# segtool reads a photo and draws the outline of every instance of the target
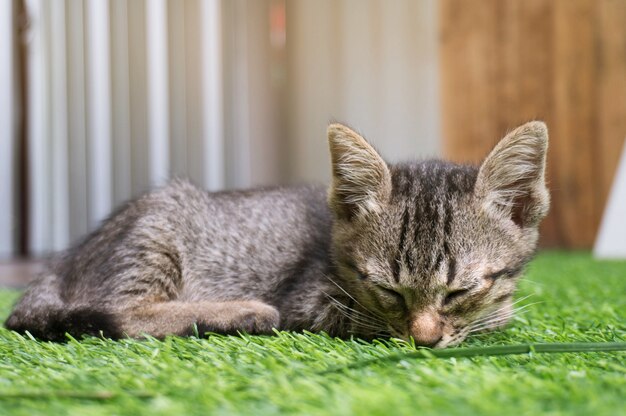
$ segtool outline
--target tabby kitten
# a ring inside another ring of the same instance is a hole
[[[470,332],[503,326],[512,316],[512,298],[516,285],[537,244],[539,223],[548,212],[549,198],[544,176],[548,139],[545,124],[531,121],[508,134],[493,150],[479,168],[434,160],[388,165],[365,139],[341,123],[328,126],[333,179],[329,191],[317,186],[285,187],[228,192],[208,193],[180,180],[127,204],[77,246],[57,256],[21,298],[6,323],[7,328],[50,340],[64,340],[66,332],[74,336],[85,334],[124,337],[187,335],[199,332],[270,334],[272,329],[324,331],[333,336],[371,338],[385,336],[414,339],[417,344],[438,348],[459,344]]]

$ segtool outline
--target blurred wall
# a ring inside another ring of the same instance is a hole
[[[312,1],[290,0],[287,4],[288,40],[287,45],[288,73],[287,104],[288,172],[292,180],[327,180],[330,170],[324,132],[329,121],[336,120],[347,123],[365,135],[390,162],[417,157],[438,156],[440,152],[438,82],[436,1],[390,0],[320,0]]]

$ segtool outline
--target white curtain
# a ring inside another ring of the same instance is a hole
[[[254,177],[250,165],[250,84],[256,82],[249,62],[253,53],[245,37],[248,32],[264,45],[269,43],[266,17],[260,27],[254,27],[248,15],[251,10],[259,15],[270,2],[203,0],[110,0],[26,0],[31,21],[27,37],[28,69],[28,161],[30,182],[29,249],[34,255],[61,249],[95,226],[123,201],[165,183],[170,177],[183,176],[208,189],[248,186],[258,182],[268,182],[275,178]],[[271,126],[254,138],[262,142],[273,131]],[[224,51],[229,42],[236,42],[235,49]],[[270,96],[256,98],[271,101]]]
[[[6,257],[14,252],[17,239],[16,184],[16,175],[17,141],[16,137],[18,113],[17,115],[16,77],[15,25],[15,10],[13,1],[2,1],[0,5],[0,63],[0,113],[0,257]]]

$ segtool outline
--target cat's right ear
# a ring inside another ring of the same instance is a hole
[[[517,225],[522,228],[529,227],[536,227],[549,211],[549,195],[545,182],[545,172],[548,143],[548,135],[546,126],[543,122],[535,121],[524,124],[508,134],[499,142],[481,165],[475,187],[475,192],[482,202],[483,209],[496,213],[504,213]]]
[[[329,126],[327,131],[332,165],[332,183],[329,193],[329,205],[340,219],[352,220],[356,216],[380,212],[390,198],[391,190],[391,175],[386,163],[371,145],[360,135],[342,124],[334,123]]]

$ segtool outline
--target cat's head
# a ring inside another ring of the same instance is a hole
[[[538,238],[538,225],[549,209],[549,195],[545,183],[545,168],[548,139],[546,125],[541,122],[530,122],[512,131],[499,142],[479,167],[432,161],[388,165],[363,137],[342,124],[331,124],[328,129],[333,175],[328,201],[335,217],[333,228],[333,251],[340,281],[336,282],[350,299],[350,317],[355,332],[366,337],[386,333],[405,339],[413,337],[418,345],[441,347],[459,344],[469,333],[501,327],[511,318],[513,311],[512,297],[525,266],[534,254]]]

